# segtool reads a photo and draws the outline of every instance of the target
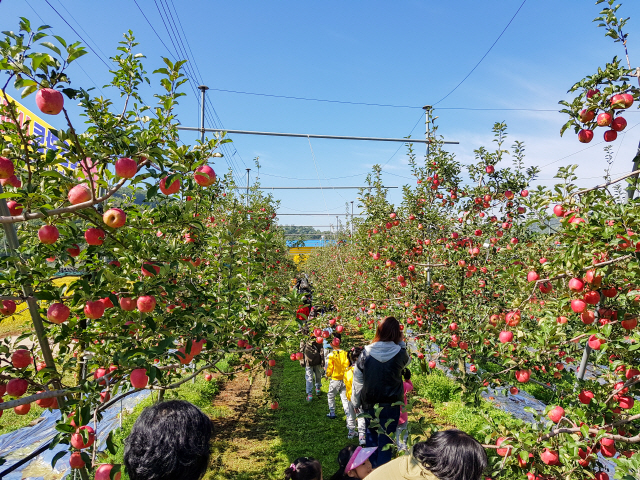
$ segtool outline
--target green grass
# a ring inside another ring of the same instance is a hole
[[[13,335],[18,335],[31,329],[31,318],[26,303],[17,303],[16,314],[6,317],[0,317],[0,338],[2,338]]]
[[[42,415],[44,409],[33,403],[29,412],[25,415],[17,415],[12,408],[2,411],[2,415],[0,418],[0,435],[8,433],[27,426],[31,422]]]
[[[214,442],[213,449],[212,467],[205,476],[206,480],[232,479],[237,480],[262,479],[282,479],[285,470],[296,458],[305,456],[317,458],[323,466],[324,478],[329,478],[337,469],[337,454],[345,445],[357,443],[357,439],[348,440],[346,422],[338,399],[336,407],[337,420],[329,420],[326,416],[328,409],[327,397],[328,381],[323,382],[323,394],[306,403],[304,369],[296,362],[291,361],[283,355],[277,358],[278,363],[267,387],[264,398],[258,399],[242,421],[247,423],[233,432],[232,438]],[[272,411],[267,406],[274,400],[279,401],[279,410]]]

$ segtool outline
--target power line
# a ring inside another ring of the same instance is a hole
[[[100,48],[98,43],[94,41],[91,37],[82,26],[73,16],[71,12],[65,7],[61,0],[57,0],[60,5],[75,22],[79,27],[85,34],[93,43],[96,47],[99,52],[107,59],[109,59],[109,56],[104,53]]]
[[[439,100],[433,104],[434,106],[441,102],[458,89],[475,70],[486,57],[504,34],[526,2],[528,0],[524,0],[520,6],[506,26],[491,46],[478,62],[472,69],[462,80],[459,84],[455,86],[452,90]]]
[[[302,181],[314,181],[318,178],[297,178],[284,176],[276,175],[265,173],[261,173],[261,175],[291,180]],[[366,175],[366,171],[365,173],[361,173],[353,175],[343,176],[339,177],[323,178],[323,180],[333,180],[349,178]]]
[[[91,46],[88,42],[86,42],[83,38],[71,25],[53,6],[49,1],[50,0],[45,0],[45,1],[54,11],[72,30],[87,46],[102,62],[108,69],[112,69],[111,68],[103,58],[99,55],[96,52]]]

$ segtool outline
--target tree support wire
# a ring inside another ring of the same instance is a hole
[[[271,132],[240,130],[202,128],[194,127],[186,127],[178,126],[177,130],[193,131],[197,131],[202,133],[207,132],[220,133],[225,132],[231,134],[239,134],[256,135],[273,136],[290,137],[346,140],[377,141],[390,142],[413,143],[432,143],[431,139],[388,138],[380,137],[364,137],[350,136],[328,135],[306,134]],[[456,141],[444,141],[443,144],[460,144]]]

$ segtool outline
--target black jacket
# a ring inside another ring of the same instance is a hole
[[[404,342],[394,347],[399,350],[394,354],[389,355],[388,351],[394,346],[389,342],[379,342],[365,348],[357,360],[353,386],[352,401],[356,398],[355,406],[366,410],[374,407],[375,404],[387,405],[404,401],[404,393],[402,372],[409,362],[409,357]],[[362,384],[357,380],[362,379]],[[391,344],[386,346],[382,344]]]
[[[300,345],[300,350],[303,354],[303,358],[300,362],[301,366],[318,366],[316,365],[324,366],[324,351],[322,343],[318,344],[315,340],[315,336],[312,341],[308,341],[306,342],[303,340]]]

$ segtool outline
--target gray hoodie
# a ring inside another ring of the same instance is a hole
[[[365,346],[364,351],[369,355],[382,363],[385,363],[395,357],[402,348],[406,348],[404,341],[402,341],[398,344],[391,342],[378,342]],[[354,374],[353,378],[351,402],[355,408],[360,408],[361,404],[360,396],[364,383],[364,375],[357,365],[354,368]],[[405,366],[409,364],[410,358],[409,360]]]

